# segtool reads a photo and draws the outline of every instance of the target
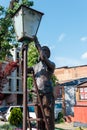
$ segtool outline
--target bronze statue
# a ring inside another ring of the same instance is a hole
[[[41,47],[41,46],[38,41],[37,38],[34,38],[36,48],[38,49],[40,55],[39,60],[39,61],[36,65],[31,68],[28,68],[28,73],[33,70],[34,72],[34,74],[36,82],[39,92],[42,104],[44,108],[44,112],[47,119],[48,127],[49,125],[49,130],[54,130],[54,101],[53,88],[52,84],[51,77],[53,73],[55,68],[55,64],[49,60],[50,55],[50,51],[48,47],[46,46]],[[43,117],[42,113],[40,109],[40,107],[36,106],[35,105],[35,110],[37,118],[39,118]],[[44,122],[38,122],[38,129],[41,130],[46,130],[46,128]],[[34,103],[38,103],[38,99],[36,94],[34,94],[33,97],[33,101]],[[34,88],[35,90],[35,87]]]

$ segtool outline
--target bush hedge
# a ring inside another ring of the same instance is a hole
[[[13,108],[10,115],[8,120],[10,124],[18,127],[22,127],[22,123],[23,117],[22,112],[20,108]]]

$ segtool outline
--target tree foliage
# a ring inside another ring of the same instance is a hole
[[[0,60],[4,60],[4,59],[6,55],[11,55],[10,51],[9,51],[12,47],[13,46],[8,43],[12,42],[13,36],[13,29],[11,20],[8,16],[7,18],[7,10],[4,9],[4,7],[0,6]]]
[[[28,51],[28,66],[30,67],[34,65],[38,62],[38,58],[39,54],[35,46],[34,42],[32,42],[29,44]]]
[[[38,62],[38,58],[39,54],[35,46],[34,42],[32,42],[29,44],[28,51],[28,67],[32,67],[34,65]],[[32,75],[30,75],[28,76],[27,85],[29,90],[31,90],[33,86],[33,80]],[[32,94],[29,94],[29,97],[32,101]]]
[[[52,84],[55,88],[57,81],[58,83],[58,81],[57,77],[53,74],[51,78],[52,80]]]
[[[18,61],[13,62],[15,61],[11,61],[4,66],[6,67],[3,67],[3,63],[0,62],[0,100],[3,100],[4,98],[4,94],[2,93],[1,92],[3,88],[4,84],[6,84],[8,82],[7,75],[8,77],[11,73],[12,72],[17,68],[18,64],[16,64],[20,61],[16,60]]]

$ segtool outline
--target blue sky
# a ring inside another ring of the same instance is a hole
[[[34,6],[31,8],[33,8],[44,13],[37,35],[38,38],[41,45],[48,45],[51,50],[51,57],[50,59],[54,62],[55,62],[57,68],[59,67],[68,66],[70,67],[83,65],[87,65],[87,0],[33,0],[34,2]],[[10,0],[0,0],[0,4],[7,7],[9,4]]]

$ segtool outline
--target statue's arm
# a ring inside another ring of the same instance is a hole
[[[55,64],[52,62],[45,56],[44,59],[45,64],[47,65],[48,69],[54,71],[55,67]]]
[[[40,54],[41,49],[42,51],[41,46],[37,38],[37,37],[34,38],[35,46],[37,49]]]

